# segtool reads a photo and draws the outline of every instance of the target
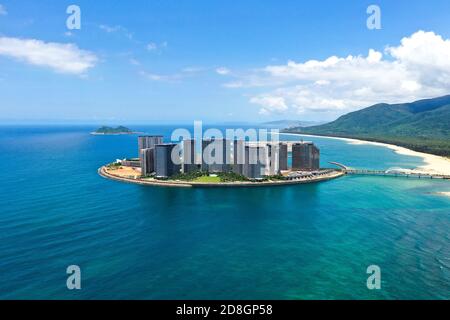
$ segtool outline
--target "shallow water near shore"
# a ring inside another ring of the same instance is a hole
[[[137,136],[89,136],[94,127],[74,126],[2,126],[0,130],[0,152],[2,159],[0,230],[0,298],[7,299],[256,299],[450,299],[450,198],[437,193],[450,191],[450,181],[379,177],[349,176],[321,183],[273,188],[214,189],[184,189],[158,188],[122,183],[101,178],[97,173],[99,167],[118,158],[135,157],[137,152]],[[384,169],[397,167],[413,169],[423,164],[422,158],[400,155],[385,147],[369,145],[352,145],[343,141],[307,136],[321,148],[322,166],[329,167],[328,161],[336,161],[355,168]],[[66,287],[66,267],[75,264],[82,269],[82,291],[69,291]],[[379,265],[382,273],[382,290],[369,291],[366,286],[368,265]],[[169,136],[174,126],[133,127],[133,130]],[[292,136],[282,136],[282,140],[297,140]]]

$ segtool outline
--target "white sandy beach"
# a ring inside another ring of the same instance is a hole
[[[388,148],[401,155],[413,156],[422,158],[425,164],[414,169],[409,171],[416,173],[439,174],[450,175],[450,159],[440,156],[415,151],[402,147],[394,145],[383,143],[367,141],[355,139],[335,137],[321,136],[310,135],[304,134],[286,133],[282,133],[283,135],[304,136],[332,139],[342,140],[354,145],[367,144],[381,146]]]

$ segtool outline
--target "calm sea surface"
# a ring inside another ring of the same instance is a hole
[[[222,189],[173,189],[126,184],[102,179],[97,173],[97,168],[118,158],[135,157],[137,153],[137,136],[92,136],[88,134],[95,127],[69,126],[1,126],[0,131],[1,177],[0,188],[0,299],[198,299],[407,299],[424,298],[450,299],[450,198],[436,195],[440,191],[450,191],[450,181],[376,177],[346,177],[324,183],[270,188]],[[321,148],[323,165],[335,160],[356,168],[386,169],[394,167],[413,168],[423,163],[420,158],[399,155],[384,147],[365,145],[352,145],[343,141],[321,138],[304,138],[313,141]],[[82,291],[69,291],[66,287],[66,267],[75,264],[82,269]],[[382,290],[368,291],[366,270],[369,265],[380,265],[382,276]],[[155,126],[136,129],[156,134],[170,135],[174,126]],[[294,141],[293,135],[284,138]]]

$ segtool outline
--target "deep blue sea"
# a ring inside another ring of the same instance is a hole
[[[0,187],[0,299],[450,299],[450,198],[434,193],[450,190],[450,181],[379,177],[350,176],[317,184],[263,188],[225,189],[183,189],[141,186],[102,179],[96,172],[99,167],[118,158],[137,156],[137,136],[89,136],[95,126],[0,126],[1,179]],[[358,168],[386,169],[392,167],[413,168],[423,163],[420,158],[399,155],[386,148],[372,145],[352,145],[340,140],[307,137],[321,148],[322,164],[328,167],[327,161],[336,161]],[[70,265],[80,265],[82,277],[82,290],[69,291],[66,287],[66,268]],[[381,268],[382,290],[368,290],[366,268],[376,264]],[[135,129],[168,137],[175,126],[151,126]],[[282,139],[298,139],[291,136]]]

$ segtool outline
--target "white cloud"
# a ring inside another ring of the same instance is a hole
[[[75,44],[68,44],[45,42],[33,39],[24,39],[4,37],[0,37],[0,55],[11,57],[16,59],[33,65],[50,68],[57,72],[63,73],[80,75],[85,73],[89,69],[95,66],[98,59],[93,53],[79,49]]]
[[[99,28],[104,31],[108,33],[116,32],[120,30],[121,27],[119,26],[112,26],[104,25],[100,25]]]
[[[226,75],[230,74],[231,71],[227,68],[224,67],[220,67],[216,69],[216,73],[218,73],[220,75]]]
[[[8,13],[5,7],[1,4],[0,5],[0,16],[4,16],[8,14]]]
[[[151,42],[151,44],[150,42],[147,46],[147,50],[149,51],[152,51],[157,50],[158,47],[156,43]]]
[[[283,97],[269,96],[258,96],[260,97],[255,97],[251,98],[250,102],[256,104],[263,106],[260,110],[260,114],[264,114],[262,115],[268,114],[274,112],[282,112],[288,109],[288,107],[285,102],[285,100]]]
[[[352,56],[342,57],[332,56],[324,60],[311,60],[304,62],[297,62],[291,61],[283,65],[270,65],[252,72],[225,85],[232,88],[269,87],[276,87],[270,91],[254,95],[249,102],[261,105],[261,113],[280,112],[325,112],[338,115],[381,102],[394,103],[439,96],[450,93],[450,41],[432,32],[418,31],[410,36],[403,38],[398,46],[389,46],[382,52],[370,48],[367,56]],[[287,106],[280,109],[276,106]]]
[[[147,50],[151,52],[154,51],[159,51],[165,48],[167,48],[168,44],[167,41],[165,41],[159,44],[154,42],[152,42],[148,43],[146,47]]]
[[[180,73],[172,74],[158,74],[145,71],[142,70],[138,72],[141,76],[149,80],[153,81],[164,82],[168,82],[172,83],[174,82],[178,82],[183,79],[183,75],[179,74]]]
[[[166,82],[173,83],[177,83],[181,81],[186,79],[191,78],[198,76],[201,72],[205,70],[203,67],[189,66],[184,68],[183,68],[176,72],[169,74],[162,74],[150,72],[142,69],[139,72],[140,75],[145,78],[152,81]]]
[[[160,74],[155,74],[144,71],[140,71],[139,74],[144,77],[150,80],[155,81],[160,81],[165,79],[165,76],[159,75]]]
[[[129,60],[130,64],[137,66],[140,66],[141,64],[139,60],[138,62],[138,60],[134,58],[130,58]]]
[[[124,35],[126,37],[131,40],[133,39],[133,34],[130,32],[124,27],[119,25],[111,26],[103,24],[98,26],[100,27],[99,28],[105,32],[108,33],[120,33]]]
[[[314,83],[317,85],[326,86],[324,85],[329,85],[330,83],[330,81],[326,80],[318,80]]]
[[[198,73],[205,70],[204,69],[203,67],[191,66],[190,66],[183,68],[181,71],[184,73]]]

